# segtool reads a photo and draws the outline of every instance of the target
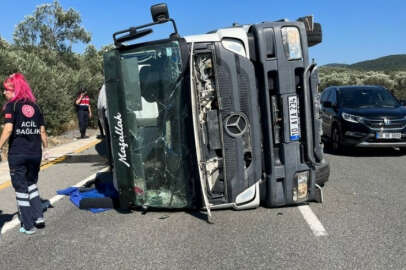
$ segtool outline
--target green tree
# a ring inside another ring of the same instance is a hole
[[[2,39],[0,35],[0,49],[4,49],[9,48],[10,45],[8,44],[6,40]]]
[[[395,87],[394,93],[397,97],[401,99],[406,100],[406,72],[402,71],[404,72],[397,72],[391,75],[395,83]]]
[[[81,67],[86,67],[91,73],[94,76],[98,74],[102,74],[103,72],[103,68],[102,63],[103,59],[101,55],[98,52],[96,48],[92,45],[88,45],[83,55],[82,59],[83,65],[82,63]]]
[[[82,42],[86,43],[90,42],[91,38],[90,34],[84,28],[80,26],[81,22],[80,14],[71,8],[66,11],[65,12],[57,0],[50,4],[45,4],[38,6],[33,15],[27,16],[25,18],[21,23],[17,25],[14,34],[14,39],[15,45],[30,50],[37,48],[41,48],[49,50],[55,50],[62,53],[71,51],[72,44],[78,42]]]
[[[0,49],[0,59],[5,59],[6,61],[2,62],[0,78],[1,82],[10,74],[18,71],[24,74],[32,89],[44,114],[47,128],[50,134],[57,134],[64,131],[69,128],[69,120],[73,118],[73,112],[74,108],[72,98],[69,92],[75,83],[73,80],[75,74],[80,72],[71,69],[61,62],[55,65],[50,65],[42,60],[36,53],[13,49],[9,50]]]

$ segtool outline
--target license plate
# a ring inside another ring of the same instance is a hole
[[[300,139],[300,125],[299,112],[298,97],[296,96],[289,96],[288,99],[289,114],[290,132],[290,140],[292,141],[296,141]]]
[[[377,133],[376,134],[376,138],[379,139],[401,139],[401,133],[389,133],[379,132]]]

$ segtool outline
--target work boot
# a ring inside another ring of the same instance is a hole
[[[44,218],[39,218],[33,223],[35,223],[35,227],[39,229],[41,229],[45,227],[45,222]]]

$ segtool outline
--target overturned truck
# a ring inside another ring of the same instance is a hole
[[[119,194],[120,208],[205,208],[210,216],[210,209],[226,208],[245,209],[260,206],[275,207],[311,201],[322,202],[322,187],[329,177],[329,165],[323,157],[323,146],[320,140],[321,122],[319,113],[317,64],[309,63],[308,48],[321,42],[321,26],[309,17],[300,18],[296,21],[283,20],[249,25],[235,25],[201,35],[181,37],[178,33],[175,21],[170,18],[165,3],[151,6],[153,22],[113,33],[115,48],[104,55],[104,66],[107,102],[107,122],[112,161],[114,184]],[[171,22],[175,31],[167,39],[138,43],[133,43],[139,38],[152,32],[151,26]]]

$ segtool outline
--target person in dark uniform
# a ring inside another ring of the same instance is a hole
[[[79,128],[81,136],[80,138],[86,138],[86,130],[88,126],[89,116],[90,118],[92,117],[92,113],[90,104],[90,100],[86,90],[82,88],[79,95],[76,100],[77,111],[79,124]]]
[[[47,138],[43,116],[29,85],[21,73],[16,73],[9,76],[3,83],[4,88],[4,93],[7,103],[3,106],[3,110],[5,123],[0,139],[0,150],[8,140],[9,141],[8,160],[12,184],[15,190],[20,220],[22,225],[19,231],[26,234],[31,234],[35,232],[35,227],[43,228],[45,225],[42,206],[37,184],[43,148],[47,148]]]

